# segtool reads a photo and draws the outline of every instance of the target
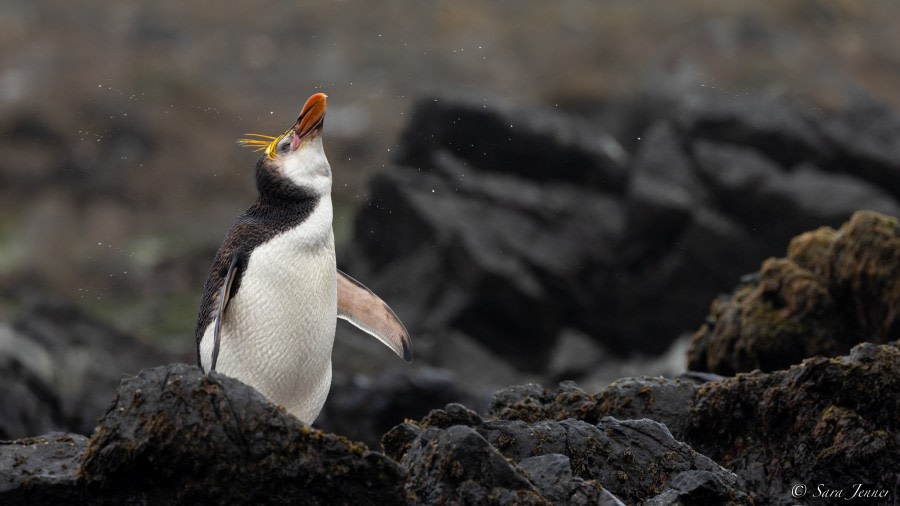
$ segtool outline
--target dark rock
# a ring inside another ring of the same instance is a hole
[[[545,497],[557,503],[564,496],[571,499],[576,490],[595,499],[600,490],[607,490],[627,503],[639,502],[664,492],[672,477],[684,471],[694,470],[707,471],[716,476],[708,485],[711,491],[738,503],[749,503],[735,476],[674,438],[664,425],[646,418],[620,421],[608,416],[596,420],[600,406],[593,401],[594,395],[586,394],[570,384],[561,386],[556,392],[545,391],[536,385],[514,387],[498,392],[492,405],[492,419],[483,421],[478,417],[468,415],[457,407],[434,411],[420,424],[407,423],[395,428],[385,436],[385,448],[396,458],[416,447],[424,433],[454,422],[474,427],[489,443],[506,457],[517,463],[526,462],[522,468]],[[674,419],[680,411],[681,428],[688,424],[692,398],[682,391],[693,392],[694,384],[674,382],[670,386],[678,389],[673,397],[682,397],[683,405],[677,407],[664,403],[655,407],[650,394],[646,414],[660,413]],[[612,400],[617,392],[610,392],[605,396],[604,409],[628,411],[631,393],[622,393],[618,400]],[[670,485],[675,490],[684,490],[686,494],[693,489],[685,485]],[[574,413],[583,419],[562,418],[567,413]],[[662,397],[669,389],[657,385]],[[640,414],[637,406],[630,412]],[[539,460],[533,457],[553,455]]]
[[[530,424],[519,421],[488,421],[477,430],[504,455],[516,462],[538,455],[558,453],[568,457],[574,475],[584,480],[595,481],[627,503],[635,503],[658,494],[676,473],[688,470],[702,470],[714,473],[727,483],[731,501],[749,504],[744,494],[738,490],[738,478],[711,460],[695,452],[686,444],[676,441],[662,424],[646,419],[621,421],[606,416],[596,425],[572,419],[557,422],[543,421]]]
[[[379,293],[388,293],[416,334],[457,332],[473,338],[520,369],[541,372],[558,336],[571,330],[580,331],[614,354],[663,353],[682,330],[694,327],[708,309],[706,302],[798,233],[823,224],[836,226],[861,207],[900,216],[899,193],[878,181],[890,177],[888,159],[870,163],[872,157],[829,142],[851,119],[843,118],[835,125],[778,100],[744,97],[739,100],[714,92],[684,99],[674,120],[664,111],[643,136],[624,173],[614,168],[627,157],[614,157],[601,141],[570,134],[577,125],[530,109],[524,121],[521,110],[483,101],[441,97],[421,102],[405,135],[398,163],[373,181],[368,203],[357,216],[353,247],[341,258]],[[881,108],[877,126],[867,131],[886,147],[898,121]],[[548,160],[568,160],[563,168],[547,172]],[[590,172],[615,183],[598,185]],[[877,178],[866,171],[876,164],[881,172]]]
[[[550,407],[567,394],[579,393],[573,385],[567,385],[552,400],[537,386],[514,387],[498,394],[492,409],[496,415],[522,415],[514,409],[528,403],[534,410],[523,413],[535,421],[493,419],[484,421],[478,416],[459,406],[448,406],[446,410],[435,410],[419,424],[405,423],[385,434],[384,445],[388,454],[407,462],[412,458],[421,459],[428,457],[416,452],[424,443],[438,438],[439,431],[459,431],[461,425],[473,428],[494,448],[517,464],[545,498],[559,504],[595,503],[605,497],[609,500],[620,498],[627,503],[639,502],[663,492],[671,477],[688,470],[699,470],[711,472],[721,486],[708,485],[710,490],[739,503],[747,503],[746,495],[740,491],[736,477],[686,445],[675,440],[664,425],[647,419],[620,421],[607,416],[594,423],[572,419],[552,420],[552,414],[561,415],[572,407],[564,399],[561,406]],[[675,483],[670,486],[674,490],[682,490],[687,494],[692,488]],[[686,418],[690,408],[690,398],[684,404],[682,417]],[[584,403],[590,395],[581,392]],[[551,416],[544,419],[539,411]],[[499,408],[500,403],[505,403],[506,408]],[[591,412],[586,418],[597,416]]]
[[[583,504],[617,506],[625,504],[594,480],[588,481],[573,476],[569,458],[561,454],[544,454],[520,460],[518,466],[532,483],[540,490],[542,495],[554,504]]]
[[[798,363],[804,358],[819,354],[833,356],[847,352],[853,344],[865,340],[884,342],[900,334],[900,282],[895,275],[900,269],[900,229],[897,219],[871,212],[858,212],[838,231],[826,228],[800,235],[791,242],[786,259],[770,259],[764,262],[758,278],[739,286],[731,296],[713,301],[708,321],[694,335],[688,358],[689,369],[728,375],[755,369],[773,371]]]
[[[752,146],[737,146],[698,141],[693,145],[698,167],[713,191],[717,207],[727,213],[753,233],[757,241],[771,248],[786,242],[800,231],[824,225],[837,225],[860,209],[869,209],[900,216],[900,207],[892,197],[883,190],[856,177],[825,172],[808,163],[801,164],[789,171],[785,170]],[[760,254],[767,255],[776,253],[764,248],[759,250]]]
[[[562,503],[568,498],[571,491],[573,478],[569,458],[561,454],[546,454],[527,458],[519,461],[518,466],[529,480],[539,489],[544,497],[556,504]]]
[[[477,432],[469,427],[458,425],[445,430],[432,428],[422,431],[404,455],[401,464],[408,473],[406,485],[407,499],[416,503],[429,504],[447,503],[470,504],[549,504],[516,466],[510,463]]]
[[[596,187],[604,191],[621,192],[626,182],[625,153],[614,139],[601,133],[592,132],[589,124],[536,107],[518,107],[506,104],[501,100],[491,100],[491,108],[486,108],[484,101],[473,97],[442,97],[421,99],[414,108],[412,118],[402,140],[404,148],[397,162],[412,167],[424,167],[432,164],[439,151],[450,150],[457,157],[480,169],[513,174],[538,181],[559,181]]]
[[[441,409],[437,409],[430,412],[419,424],[424,427],[447,428],[454,425],[459,425],[476,426],[481,425],[483,421],[480,415],[460,404],[452,403]]]
[[[485,404],[486,399],[482,399],[460,386],[453,372],[429,368],[404,368],[390,370],[373,379],[357,376],[345,377],[335,377],[326,404],[315,423],[316,427],[376,446],[384,433],[407,418],[421,418],[432,410],[450,403],[463,403],[477,408]]]
[[[82,435],[62,433],[52,433],[36,437],[25,438],[14,441],[0,441],[0,503],[7,505],[22,504],[85,504],[89,498],[79,479],[79,468],[88,444],[88,439]]]
[[[830,157],[829,145],[812,122],[786,103],[761,97],[743,96],[739,99],[711,92],[694,94],[685,99],[677,119],[679,128],[685,137],[753,147],[766,157],[785,167],[805,161],[815,161]]]
[[[857,482],[867,487],[893,490],[896,485],[900,460],[900,396],[893,394],[900,391],[900,349],[895,342],[887,345],[862,344],[855,347],[849,355],[836,358],[815,357],[784,371],[765,373],[759,371],[701,385],[691,410],[690,423],[685,439],[696,449],[737,473],[746,485],[746,489],[757,503],[787,503],[793,483],[822,484],[832,487],[847,487]]]
[[[698,505],[715,504],[735,504],[735,498],[732,490],[734,483],[722,479],[722,474],[700,470],[692,470],[679,473],[672,477],[665,491],[643,503],[647,506],[677,505],[694,504]],[[741,500],[748,504],[754,504],[742,495]]]
[[[422,426],[412,422],[404,422],[394,427],[383,436],[382,441],[382,447],[386,455],[398,461],[401,460],[406,453],[411,448],[412,442],[416,440],[423,430]]]
[[[610,353],[588,336],[577,331],[569,330],[563,330],[558,336],[556,344],[547,361],[546,373],[551,380],[557,382],[568,379],[581,378],[603,363],[605,359],[612,358]],[[505,386],[513,383],[508,382]]]
[[[632,185],[637,177],[662,185],[676,188],[691,201],[704,202],[708,196],[704,181],[699,174],[687,145],[687,141],[671,123],[663,120],[651,126],[643,135],[630,168],[633,174]]]
[[[94,433],[81,471],[91,495],[109,503],[242,503],[294,504],[299,496],[308,504],[397,504],[402,502],[403,474],[397,463],[381,454],[369,452],[365,446],[310,428],[268,401],[253,389],[233,379],[214,373],[205,376],[198,367],[175,364],[143,371],[137,376],[123,381],[116,399]]]
[[[860,483],[871,489],[891,490],[900,461],[900,398],[886,394],[900,391],[900,342],[885,345],[861,344],[846,357],[809,359],[787,370],[770,373],[757,372],[702,383],[654,378],[624,379],[595,394],[585,393],[569,382],[552,391],[528,384],[498,392],[491,407],[494,418],[485,418],[457,403],[432,411],[418,423],[405,422],[392,428],[382,439],[387,456],[367,451],[365,446],[305,426],[247,386],[219,374],[205,376],[195,367],[177,364],[149,370],[123,381],[118,396],[85,449],[85,439],[71,434],[57,434],[0,444],[0,499],[7,503],[196,503],[294,503],[299,496],[309,503],[397,504],[401,503],[518,504],[790,504],[790,487],[797,483]],[[643,416],[664,420],[681,434],[675,438],[665,425]],[[639,419],[621,420],[604,415],[611,412]]]
[[[578,417],[584,424],[578,428],[604,422],[602,416],[611,414],[632,420],[647,417],[674,429],[674,437],[739,475],[740,484],[702,473],[677,471],[651,495],[631,496],[635,502],[653,498],[653,504],[706,503],[729,503],[734,487],[751,495],[755,503],[791,504],[790,485],[797,483],[861,483],[870,488],[890,489],[896,481],[900,449],[900,398],[889,394],[900,390],[900,349],[896,341],[885,345],[863,344],[856,346],[847,357],[808,359],[790,369],[768,373],[758,371],[729,378],[701,374],[702,383],[654,378],[625,378],[596,393],[585,393],[570,383],[548,391],[536,385],[515,386],[496,393],[490,411],[495,420],[481,423],[478,430],[509,458],[528,458],[538,445],[541,453],[559,453],[570,457],[574,474],[587,480],[591,477],[579,473],[581,458],[589,460],[592,453],[573,441],[577,433],[571,420],[558,422],[566,416]],[[628,494],[601,480],[605,487],[628,502]],[[621,458],[610,458],[610,466],[623,466]]]
[[[9,440],[59,430],[64,424],[59,398],[50,384],[52,380],[52,361],[49,356],[43,349],[8,326],[0,324],[0,440]]]
[[[664,424],[676,439],[684,440],[685,431],[689,423],[689,411],[698,387],[691,382],[674,379],[641,377],[639,378],[624,378],[614,382],[595,394],[598,412],[606,416],[612,416],[619,419],[633,419],[648,418]]]
[[[533,423],[543,420],[560,420],[570,418],[596,423],[601,416],[598,412],[595,396],[585,392],[571,382],[564,382],[554,391],[546,390],[536,384],[517,385],[496,392],[491,402],[488,415],[496,419],[507,420],[517,420]]]
[[[896,197],[900,195],[900,145],[897,141],[900,136],[900,114],[890,106],[867,93],[856,93],[846,107],[823,119],[818,125],[822,135],[834,151],[834,170],[851,174],[889,192]]]
[[[25,310],[13,324],[16,332],[47,359],[39,365],[31,364],[33,374],[47,378],[46,382],[51,392],[37,393],[44,396],[51,395],[57,400],[50,400],[47,409],[59,411],[58,428],[87,435],[93,431],[98,418],[105,412],[123,374],[170,362],[175,355],[158,349],[96,320],[74,306],[54,303],[39,303]],[[17,434],[17,436],[34,435],[42,431],[40,426],[35,426],[30,434]]]
[[[570,382],[564,382],[555,390],[544,389],[537,385],[514,386],[497,392],[493,397],[489,414],[494,418],[505,420],[518,420],[534,423],[544,420],[560,420],[572,418],[594,424],[607,415],[620,419],[636,419],[649,418],[666,425],[677,439],[681,439],[689,422],[688,415],[698,387],[694,382],[673,379],[641,377],[637,378],[622,378],[596,393],[586,393]]]
[[[414,326],[410,330],[416,334],[453,328],[477,339],[500,356],[508,357],[517,367],[533,369],[542,365],[541,354],[550,350],[555,337],[573,317],[588,328],[605,329],[608,321],[597,310],[605,299],[613,303],[606,291],[609,266],[616,257],[615,246],[624,226],[621,206],[610,197],[563,184],[528,181],[515,176],[465,171],[463,176],[442,176],[399,167],[385,173],[373,184],[369,203],[358,216],[355,229],[356,255],[343,259],[353,273],[361,273],[379,293],[397,293],[397,299],[388,301]],[[409,292],[410,274],[428,280],[415,293]],[[391,259],[392,265],[405,266],[409,257],[413,270],[395,268],[379,263]],[[533,319],[521,319],[522,314],[542,315]],[[585,272],[597,272],[595,276],[581,276]],[[567,304],[549,304],[555,299]]]

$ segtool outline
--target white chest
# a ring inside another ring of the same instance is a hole
[[[238,291],[230,301],[222,323],[217,371],[237,378],[253,386],[275,403],[282,405],[300,419],[312,423],[325,401],[331,382],[331,358],[337,315],[336,271],[330,201],[324,198],[305,222],[300,226],[283,233],[256,248],[250,256]],[[200,348],[202,364],[208,369],[213,344],[211,323],[204,334]]]

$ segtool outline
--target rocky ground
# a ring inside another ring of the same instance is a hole
[[[660,97],[638,145],[628,148],[596,124],[551,110],[448,95],[420,100],[392,166],[375,179],[339,262],[388,300],[415,336],[416,367],[401,366],[382,345],[341,326],[335,351],[335,381],[329,400],[314,428],[305,426],[243,384],[218,374],[203,376],[188,353],[150,344],[63,303],[33,302],[0,331],[0,503],[291,503],[301,496],[310,503],[623,504],[796,504],[796,486],[866,487],[872,504],[897,503],[900,464],[898,319],[900,216],[900,114],[869,96],[859,95],[851,108],[830,114],[806,111],[781,100],[739,100],[714,92],[674,100]],[[678,335],[695,328],[690,344]],[[640,357],[652,351],[670,359]]]
[[[178,503],[292,504],[300,498],[308,504],[637,504],[794,504],[790,489],[802,483],[862,483],[879,494],[874,504],[891,504],[895,499],[900,453],[897,397],[871,395],[899,391],[900,349],[896,342],[885,345],[860,344],[844,357],[808,359],[788,369],[771,373],[756,372],[699,384],[691,379],[634,378],[621,380],[596,393],[588,393],[568,382],[551,391],[532,384],[497,391],[485,416],[456,403],[432,411],[420,421],[405,421],[384,435],[380,452],[336,435],[309,428],[240,382],[214,373],[206,377],[196,366],[174,364],[144,370],[123,380],[116,397],[90,438],[62,432],[4,442],[0,448],[0,496],[5,504]]]

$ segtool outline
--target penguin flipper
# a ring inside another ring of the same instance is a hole
[[[339,270],[337,272],[338,318],[344,319],[360,329],[376,338],[391,349],[406,362],[412,362],[412,349],[409,334],[404,325],[386,303],[361,283]]]
[[[234,280],[238,271],[238,266],[240,258],[240,252],[235,252],[232,257],[223,285],[219,299],[219,303],[215,318],[214,333],[214,342],[211,360],[210,371],[215,371],[218,356],[220,348],[220,336],[221,324],[225,310],[231,297]]]

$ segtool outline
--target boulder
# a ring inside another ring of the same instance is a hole
[[[681,439],[687,426],[690,407],[698,387],[696,383],[689,380],[641,377],[619,379],[597,393],[587,393],[571,382],[563,382],[554,390],[546,389],[534,384],[515,386],[499,391],[493,397],[489,413],[494,418],[506,420],[517,420],[533,423],[543,420],[559,420],[572,418],[594,424],[604,417],[611,416],[620,419],[635,419],[649,418],[664,424],[677,439]]]
[[[385,454],[369,451],[365,445],[307,427],[243,383],[215,373],[204,375],[197,367],[177,364],[146,370],[123,381],[117,397],[89,441],[78,435],[60,433],[0,443],[0,500],[5,504],[36,503],[250,503],[293,504],[301,497],[310,504],[492,503],[508,504],[792,504],[791,488],[799,483],[850,487],[855,482],[871,490],[891,491],[900,461],[899,398],[887,394],[900,390],[900,342],[881,345],[865,343],[839,358],[816,357],[783,371],[742,373],[731,379],[696,373],[682,379],[626,378],[597,393],[587,393],[568,382],[551,391],[531,384],[497,392],[487,417],[456,403],[432,411],[418,422],[406,421],[394,427],[381,439]]]
[[[829,145],[817,127],[815,119],[802,114],[791,104],[783,100],[774,100],[761,96],[744,95],[738,99],[714,91],[689,94],[683,101],[676,116],[676,123],[687,139],[704,139],[717,142],[744,146],[757,150],[762,155],[786,167],[805,161],[828,159],[831,155]]]
[[[123,380],[118,395],[92,436],[80,471],[91,497],[102,497],[106,503],[293,504],[300,498],[307,504],[402,504],[403,473],[397,463],[381,454],[370,452],[364,445],[312,429],[267,400],[252,388],[234,379],[214,373],[205,376],[196,365],[173,364],[143,371],[139,375]]]
[[[848,488],[857,482],[870,489],[895,490],[900,462],[900,393],[900,349],[895,342],[887,345],[859,344],[847,355],[836,358],[815,357],[784,370],[768,373],[757,371],[705,384],[700,387],[692,406],[685,441],[701,452],[738,474],[756,503],[794,504],[790,496],[790,487],[800,482],[810,487],[820,484],[833,488]]]
[[[368,201],[357,214],[353,241],[340,260],[389,300],[417,334],[467,335],[522,370],[551,375],[567,366],[555,362],[551,372],[540,358],[552,352],[561,336],[577,331],[615,355],[661,354],[683,330],[693,328],[708,309],[707,301],[733,284],[734,279],[757,268],[761,259],[775,255],[793,236],[820,225],[836,226],[862,208],[900,216],[900,191],[892,185],[896,164],[875,154],[880,146],[889,153],[898,115],[882,104],[861,101],[859,107],[877,117],[875,124],[851,133],[860,116],[845,110],[816,116],[784,101],[755,97],[732,98],[712,91],[691,95],[662,110],[628,155],[584,122],[537,107],[513,107],[502,101],[443,96],[421,100],[414,109],[396,161],[372,181]],[[870,137],[862,149],[853,149],[853,138]]]
[[[53,361],[44,349],[5,324],[0,324],[0,440],[9,440],[58,430],[66,424],[60,408],[60,399],[52,386],[53,368]]]
[[[453,475],[455,467],[435,467],[433,453],[444,441],[462,439],[469,441],[469,455],[483,455],[486,451],[504,472],[521,473],[541,495],[557,504],[595,504],[601,500],[613,505],[619,500],[629,503],[640,502],[667,490],[671,478],[685,471],[704,471],[715,475],[708,483],[718,483],[715,492],[722,501],[737,504],[750,504],[746,494],[740,490],[737,477],[683,443],[676,441],[662,424],[646,419],[621,421],[606,416],[595,424],[570,418],[558,421],[542,420],[531,423],[519,420],[486,420],[467,415],[458,408],[447,407],[454,413],[431,413],[421,424],[405,423],[385,435],[385,448],[396,457],[402,455],[402,462],[410,471],[410,480],[414,482],[414,466],[423,466],[440,476]],[[485,476],[498,474],[495,469],[485,470],[485,463],[474,466]],[[460,491],[454,496],[441,496],[439,500],[460,500]],[[518,466],[509,470],[506,458]],[[424,502],[436,499],[428,496]],[[518,481],[508,478],[506,483]]]
[[[80,465],[88,444],[88,439],[81,435],[65,433],[50,433],[42,436],[23,438],[13,441],[0,441],[0,504],[10,505],[23,504],[49,504],[68,505],[85,504],[89,500],[79,476]]]
[[[831,167],[834,171],[851,174],[885,190],[896,197],[900,195],[900,142],[900,114],[889,105],[866,92],[857,92],[851,96],[847,106],[822,119],[817,124],[821,137],[830,145],[834,155]]]
[[[516,106],[496,97],[491,98],[489,108],[485,99],[472,96],[444,96],[422,99],[415,105],[410,122],[401,140],[402,149],[397,161],[404,166],[423,167],[431,165],[442,150],[452,150],[455,156],[482,170],[512,174],[534,181],[557,181],[595,187],[607,192],[622,192],[627,178],[624,163],[628,156],[614,138],[601,132],[594,132],[589,123],[539,107]]]
[[[0,359],[0,363],[16,363],[23,371],[22,378],[34,377],[42,381],[32,383],[31,392],[45,406],[41,409],[51,413],[49,424],[37,424],[10,434],[9,437],[22,437],[52,430],[65,430],[87,435],[92,433],[98,419],[105,412],[123,374],[136,372],[145,367],[152,367],[170,362],[177,356],[153,346],[95,319],[73,305],[60,303],[42,302],[26,308],[13,323],[12,330],[18,347],[4,351],[12,362]],[[25,360],[23,350],[29,350]]]
[[[456,425],[445,429],[425,428],[411,444],[401,460],[401,464],[408,474],[406,486],[407,498],[416,503],[427,504],[456,503],[463,504],[523,504],[546,505],[550,504],[516,466],[509,462],[478,433],[472,428],[460,425]]]
[[[733,486],[747,494],[755,504],[795,504],[790,488],[798,483],[812,486],[821,483],[834,488],[846,487],[848,496],[852,485],[858,483],[867,489],[892,491],[900,464],[900,397],[891,394],[900,391],[900,344],[896,341],[882,345],[867,343],[856,345],[849,354],[835,358],[815,357],[781,371],[742,373],[730,378],[693,374],[701,382],[652,378],[623,379],[596,393],[585,392],[570,383],[551,390],[534,385],[516,386],[496,393],[490,410],[494,420],[481,422],[458,411],[444,415],[429,415],[422,423],[466,423],[474,426],[501,427],[508,432],[526,426],[536,437],[485,437],[507,456],[528,454],[532,445],[540,445],[541,451],[563,453],[575,462],[573,455],[552,445],[554,424],[576,419],[586,426],[603,422],[608,414],[637,422],[647,418],[667,425],[676,441],[680,441],[738,475],[738,484],[706,473],[703,469],[680,470],[668,476],[666,483],[632,502],[647,500],[652,504],[669,504],[681,502],[714,503],[730,502],[725,498]],[[603,482],[604,486],[626,501],[629,493]],[[619,458],[610,460],[611,467],[622,465]],[[508,428],[509,420],[516,420],[519,425]]]
[[[900,227],[896,218],[872,212],[858,212],[838,230],[823,228],[800,235],[790,242],[787,258],[766,260],[757,276],[738,286],[731,295],[714,301],[707,322],[694,335],[688,357],[688,369],[728,375],[756,369],[771,371],[787,367],[813,355],[835,356],[848,352],[853,345],[861,341],[884,342],[900,335],[900,279],[895,274],[900,271]]]

